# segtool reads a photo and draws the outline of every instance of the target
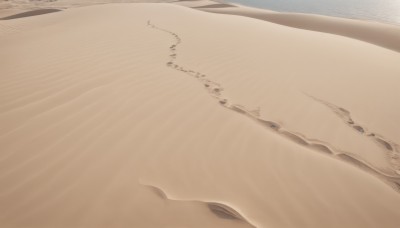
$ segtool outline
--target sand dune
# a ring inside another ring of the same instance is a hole
[[[0,19],[1,20],[7,20],[20,18],[25,17],[27,17],[39,15],[50,13],[58,12],[61,10],[55,9],[37,9],[39,10],[34,10],[26,12],[20,13],[13,15],[1,18]]]
[[[272,11],[253,8],[237,5],[237,7],[221,7],[217,4],[210,4],[199,6],[197,4],[192,6],[193,8],[200,9],[205,11],[226,14],[230,14],[250,17],[275,23],[296,28],[322,32],[344,36],[360,40],[399,52],[400,52],[400,28],[395,25],[384,24],[370,21],[365,21],[349,19],[329,17],[328,16],[294,13],[281,13]]]
[[[86,7],[71,8],[55,13],[0,21],[0,144],[0,227],[305,227],[381,227],[394,228],[400,226],[400,147],[398,89],[399,53],[364,42],[340,36],[291,28],[259,20],[231,15],[213,14],[171,4],[109,4]]]
[[[227,4],[212,4],[210,5],[206,5],[202,6],[192,7],[193,8],[199,8],[197,9],[206,8],[222,8],[229,7],[233,7],[233,5]]]

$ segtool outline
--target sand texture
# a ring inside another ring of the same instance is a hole
[[[249,17],[234,15],[238,7],[210,1],[181,1],[173,3],[128,3],[106,4],[102,1],[73,1],[61,0],[35,7],[9,7],[2,17],[14,17],[0,22],[0,227],[9,228],[39,227],[44,228],[206,227],[347,228],[400,227],[400,53],[390,46],[393,37],[382,36],[381,43],[364,42],[368,35],[360,31],[359,38],[294,28]],[[38,15],[14,16],[37,9],[57,9],[61,11]],[[387,31],[396,31],[395,27],[372,23],[374,27]]]

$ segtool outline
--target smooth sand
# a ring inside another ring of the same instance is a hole
[[[335,35],[296,29],[246,17],[209,13],[171,4],[110,4],[66,9],[61,12],[4,21],[0,21],[0,187],[0,227],[276,227],[331,227],[394,228],[400,226],[400,162],[399,95],[400,56],[398,52],[357,40]]]
[[[356,39],[373,44],[399,52],[400,52],[400,27],[396,25],[385,24],[376,22],[332,17],[327,16],[296,13],[283,13],[260,9],[234,4],[212,4],[206,1],[202,1],[188,2],[184,1],[179,4],[209,12],[228,14],[250,17],[296,28],[334,34]]]

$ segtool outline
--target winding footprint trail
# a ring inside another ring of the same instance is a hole
[[[381,135],[370,130],[365,126],[355,121],[351,116],[351,112],[344,108],[323,100],[315,97],[305,93],[305,95],[327,107],[333,112],[340,118],[341,118],[346,125],[355,130],[360,134],[361,134],[368,138],[380,146],[387,156],[389,163],[394,171],[398,174],[400,174],[400,145],[388,139]]]
[[[245,106],[231,102],[223,95],[224,89],[220,84],[209,79],[206,74],[189,69],[182,66],[177,63],[177,50],[182,41],[181,37],[177,34],[171,31],[155,26],[149,19],[147,22],[147,26],[151,28],[168,34],[172,36],[175,42],[169,47],[170,52],[168,61],[165,65],[168,67],[186,74],[196,79],[200,83],[202,83],[209,95],[218,101],[221,106],[241,114],[253,120],[262,126],[301,146],[323,153],[346,162],[348,162],[376,176],[389,185],[396,191],[400,193],[400,172],[391,173],[387,173],[378,169],[355,154],[345,151],[339,149],[327,142],[316,139],[311,139],[300,133],[291,131],[274,121],[260,118],[261,109],[251,110],[247,109]],[[365,128],[354,123],[350,116],[350,113],[346,110],[332,105],[328,105],[332,109],[346,121],[355,129],[364,134],[365,134]],[[372,137],[379,143],[384,144],[389,151],[395,152],[399,149],[398,147],[377,135],[369,136]],[[387,142],[390,146],[386,146]]]

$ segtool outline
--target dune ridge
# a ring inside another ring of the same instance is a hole
[[[221,8],[230,7],[234,7],[233,5],[227,4],[212,4],[212,5],[196,6],[191,8],[199,9],[206,8]]]
[[[248,7],[237,4],[227,7],[213,7],[213,4],[205,4],[201,6],[195,5],[192,8],[208,12],[215,13],[243,16],[249,17],[274,23],[295,28],[308,30],[327,33],[343,36],[363,41],[395,51],[400,53],[400,27],[396,25],[385,24],[376,22],[351,19],[339,18],[319,15],[296,13],[284,13]],[[202,2],[200,0],[196,2]]]
[[[223,219],[236,220],[242,223],[246,223],[250,227],[257,227],[252,224],[238,212],[230,206],[227,205],[223,203],[215,202],[210,202],[194,200],[186,200],[172,199],[167,195],[165,191],[160,188],[153,185],[145,184],[141,184],[144,186],[150,189],[158,196],[164,200],[169,201],[180,201],[185,202],[198,203],[202,205],[204,207],[206,207],[216,216]]]
[[[284,13],[267,10],[248,7],[237,4],[227,3],[223,1],[213,0],[180,0],[176,1],[166,0],[154,0],[150,1],[138,0],[121,0],[117,1],[103,0],[89,0],[79,1],[75,0],[53,1],[30,1],[22,3],[10,1],[11,5],[4,8],[16,11],[16,13],[0,18],[4,20],[37,15],[54,12],[67,8],[86,6],[90,5],[114,3],[145,3],[149,2],[156,3],[168,3],[180,5],[207,12],[243,16],[266,21],[295,28],[333,34],[348,37],[366,42],[398,52],[400,52],[400,27],[397,25],[393,25],[369,21],[364,21],[353,19],[338,18],[326,16],[309,14],[295,13]]]
[[[242,105],[232,102],[222,94],[224,90],[220,84],[207,78],[207,75],[184,67],[178,64],[176,60],[178,57],[177,50],[182,41],[178,34],[163,28],[158,27],[149,20],[148,19],[147,24],[150,28],[164,32],[172,36],[174,40],[173,44],[169,48],[170,52],[169,56],[169,60],[166,64],[166,66],[178,71],[180,71],[192,77],[196,78],[199,82],[203,84],[210,96],[217,100],[221,106],[244,115],[254,120],[262,126],[277,133],[292,142],[297,144],[328,155],[340,160],[351,163],[369,173],[378,177],[383,181],[388,184],[396,191],[400,194],[400,179],[398,167],[398,151],[396,150],[389,149],[389,151],[394,153],[389,156],[390,164],[393,164],[393,172],[389,173],[378,169],[363,159],[350,152],[341,150],[327,142],[316,139],[311,139],[298,132],[293,132],[285,128],[276,122],[260,118],[260,110],[251,111]],[[352,121],[349,123],[354,129],[353,121],[350,117],[348,111],[342,108],[336,108],[336,106],[328,105],[334,107],[335,112],[339,113],[343,112],[348,115],[349,120],[346,122]],[[373,134],[371,137],[376,141],[379,139]],[[382,139],[382,142],[389,143]],[[394,165],[393,158],[396,163]]]
[[[29,17],[46,14],[51,13],[53,13],[61,11],[62,10],[56,9],[40,9],[36,10],[33,10],[25,12],[12,15],[1,18],[0,19],[1,20],[8,20],[20,18]]]

